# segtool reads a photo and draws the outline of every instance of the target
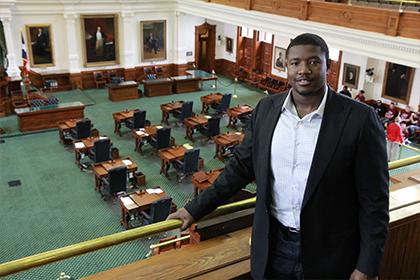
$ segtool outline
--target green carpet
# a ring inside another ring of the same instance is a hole
[[[6,128],[7,136],[2,139],[6,142],[0,145],[0,212],[2,219],[0,230],[0,264],[1,263],[125,230],[120,224],[120,209],[117,201],[104,201],[94,189],[94,179],[91,173],[80,171],[75,164],[73,150],[59,143],[57,130],[40,133],[21,134],[17,129],[17,123],[15,115],[0,119],[0,127]],[[194,100],[194,111],[198,113],[201,109],[200,96],[216,91],[210,88],[211,83],[205,83],[204,90],[199,92],[133,100],[113,103],[109,101],[105,89],[79,90],[55,94],[63,102],[79,100],[88,105],[84,114],[92,120],[95,128],[99,129],[101,135],[108,135],[119,150],[121,156],[129,156],[139,165],[139,170],[146,174],[147,187],[161,186],[173,199],[180,208],[193,196],[193,188],[188,179],[181,183],[177,183],[175,174],[172,168],[169,179],[159,174],[160,162],[157,156],[150,155],[150,147],[144,146],[144,156],[134,152],[134,142],[127,128],[122,128],[122,138],[114,134],[112,112],[138,108],[148,111],[146,117],[154,124],[160,122],[161,117],[160,104],[174,100]],[[3,279],[56,279],[61,271],[78,278],[125,264],[144,258],[148,251],[148,247],[163,236],[159,235],[149,239],[141,239],[69,259],[9,276]],[[261,90],[238,84],[236,91],[238,98],[232,100],[231,106],[246,104],[255,105],[264,95]],[[222,167],[223,163],[213,158],[215,151],[214,145],[203,142],[200,134],[195,134],[195,141],[192,145],[200,148],[200,155],[204,158],[206,170]],[[184,127],[174,125],[174,119],[170,117],[170,125],[177,144],[186,143]],[[218,91],[224,93],[234,91],[231,79],[220,78]],[[404,148],[401,154],[402,158],[418,154],[416,151]],[[8,181],[21,180],[22,185],[17,187],[8,187]],[[416,165],[392,171],[391,173],[403,172],[420,166]],[[221,121],[221,131],[226,132],[227,117]],[[255,183],[247,187],[255,191]]]

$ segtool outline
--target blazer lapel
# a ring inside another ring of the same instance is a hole
[[[347,116],[350,111],[349,107],[344,107],[335,93],[329,90],[328,94],[327,101],[319,134],[312,162],[303,199],[302,207],[303,209],[314,192],[331,158],[335,151],[336,146],[341,136]]]

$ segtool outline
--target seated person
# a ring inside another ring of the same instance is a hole
[[[360,90],[358,94],[356,95],[355,100],[357,100],[363,103],[364,103],[366,99],[364,95],[365,93],[365,91],[364,90]]]
[[[396,107],[394,102],[391,102],[388,109],[385,114],[384,118],[381,119],[382,122],[385,128],[388,124],[388,123],[393,122],[396,116],[397,118],[398,114],[398,111]]]
[[[375,109],[375,110],[379,117],[382,118],[384,117],[387,110],[386,106],[383,104],[381,100],[376,100],[376,103],[371,106]]]
[[[343,88],[339,93],[347,96],[351,98],[352,96],[351,97],[351,92],[349,91],[347,86],[345,85],[344,84]]]
[[[407,105],[402,111],[401,109],[399,116],[401,120],[401,122],[403,122],[407,125],[411,125],[410,120],[413,113],[409,105]]]

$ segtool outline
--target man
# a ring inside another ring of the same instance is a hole
[[[339,93],[347,96],[351,98],[352,98],[351,93],[348,89],[349,88],[345,85],[344,87],[343,85],[343,88]]]
[[[254,110],[250,126],[241,145],[237,146],[234,155],[214,184],[183,208],[168,217],[182,220],[185,228],[214,209],[232,195],[255,179],[257,184],[257,198],[254,218],[251,251],[251,275],[255,279],[364,279],[377,276],[387,234],[388,220],[388,174],[384,131],[373,109],[363,104],[337,94],[327,87],[326,79],[329,53],[327,45],[322,38],[313,34],[301,34],[292,41],[286,51],[286,61],[288,80],[292,88],[288,94],[274,95],[262,99]]]
[[[95,40],[95,49],[96,59],[103,59],[104,55],[104,48],[106,36],[104,32],[101,30],[101,26],[97,26],[97,30],[96,30],[94,38]]]
[[[364,90],[360,90],[358,94],[356,95],[355,100],[359,100],[357,101],[364,103],[366,101],[365,94],[364,96],[365,92]]]

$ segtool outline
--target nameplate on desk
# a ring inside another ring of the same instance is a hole
[[[163,190],[159,188],[154,188],[156,189],[146,189],[146,192],[149,194],[159,194],[163,193]]]
[[[131,165],[132,164],[133,164],[131,160],[124,159],[126,160],[122,160],[123,164],[127,166]]]
[[[204,118],[209,119],[211,119],[211,116],[207,115],[205,115]]]
[[[149,134],[144,132],[145,131],[136,131],[136,134],[140,136],[149,136]]]
[[[100,140],[107,139],[108,139],[108,137],[100,136],[99,138]]]
[[[85,146],[83,142],[78,142],[74,143],[74,145],[75,149],[80,149],[85,147]]]
[[[236,135],[242,135],[242,133],[240,132],[235,132]]]
[[[193,149],[193,145],[192,147],[189,143],[185,143],[184,145],[183,143],[183,147],[188,150]]]
[[[160,129],[164,127],[160,125],[159,125],[155,127],[157,128],[155,129]]]

